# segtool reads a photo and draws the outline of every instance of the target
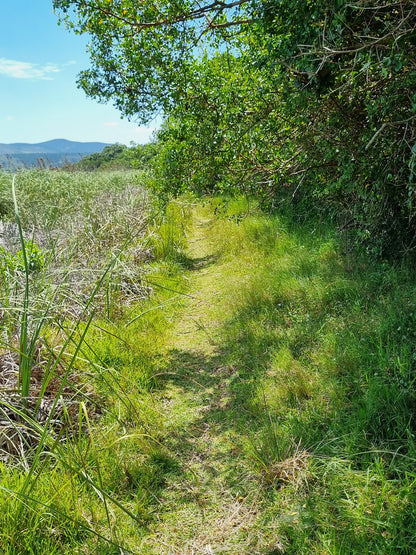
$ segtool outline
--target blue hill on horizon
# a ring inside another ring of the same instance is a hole
[[[80,142],[63,139],[56,139],[38,143],[12,143],[10,144],[0,143],[0,155],[47,153],[89,154],[90,153],[102,151],[104,147],[109,145],[111,143],[93,142]]]
[[[10,144],[0,143],[0,165],[3,169],[10,170],[16,170],[21,168],[44,167],[60,167],[67,163],[71,164],[77,162],[86,155],[102,151],[105,147],[110,145],[110,143],[94,142],[80,142],[63,139],[56,139],[52,140],[33,144],[29,143],[12,143]]]

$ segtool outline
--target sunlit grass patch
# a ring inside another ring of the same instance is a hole
[[[262,381],[259,396],[261,395],[265,404],[265,408],[271,411],[286,412],[288,408],[301,408],[308,400],[314,396],[316,385],[316,375],[298,360],[294,359],[292,354],[288,348],[284,346],[274,355]],[[261,396],[258,401],[261,403]]]
[[[4,552],[29,549],[30,527],[38,532],[33,545],[37,551],[118,553],[122,549],[140,553],[181,552],[209,549],[248,555],[255,553],[376,553],[411,552],[415,545],[415,372],[416,288],[411,270],[344,257],[334,230],[319,222],[300,228],[287,216],[268,215],[246,200],[197,202],[182,198],[171,203],[164,215],[147,212],[136,219],[134,213],[144,196],[133,201],[130,182],[125,196],[117,181],[115,194],[107,190],[105,206],[115,212],[108,220],[102,212],[85,224],[78,238],[88,252],[87,236],[93,241],[88,261],[76,245],[61,258],[58,239],[40,271],[29,275],[30,293],[41,308],[54,292],[34,354],[55,371],[45,376],[45,396],[61,380],[70,364],[68,397],[62,393],[63,428],[51,428],[41,450],[23,466],[4,466],[2,486],[15,497],[3,499]],[[21,275],[15,270],[6,276],[14,296],[2,296],[3,355],[10,355],[18,367]],[[116,236],[107,238],[112,218],[120,218],[124,199],[129,230],[120,225]],[[51,286],[63,259],[74,264],[57,290]],[[76,222],[82,221],[97,201],[87,195],[89,206]],[[45,428],[32,420],[39,438]],[[40,362],[34,357],[34,377]]]

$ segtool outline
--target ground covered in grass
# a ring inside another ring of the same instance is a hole
[[[181,199],[170,204],[163,216],[141,208],[140,233],[133,233],[135,205],[128,213],[129,237],[122,235],[122,246],[111,241],[110,250],[117,251],[117,260],[101,281],[86,312],[67,309],[45,321],[37,342],[59,363],[50,365],[56,379],[70,366],[72,395],[70,405],[62,395],[60,415],[68,404],[66,424],[57,428],[23,412],[20,418],[40,436],[35,454],[25,453],[25,465],[4,463],[0,486],[1,528],[0,545],[3,553],[112,553],[169,554],[226,553],[232,555],[295,553],[412,553],[416,548],[414,410],[416,406],[416,299],[415,276],[409,264],[393,267],[385,262],[369,263],[344,252],[347,241],[322,223],[296,224],[290,216],[270,216],[243,201]],[[88,208],[85,228],[99,253],[105,212],[95,219]],[[141,180],[129,176],[122,186],[116,179],[117,199],[138,199],[133,185]],[[90,195],[90,207],[99,199],[115,198],[108,192]],[[85,259],[74,246],[77,273]],[[116,200],[106,203],[122,219]]]
[[[183,298],[161,353],[163,370],[152,398],[163,418],[160,440],[173,456],[160,493],[156,519],[139,551],[153,553],[382,553],[411,552],[415,548],[414,519],[414,363],[414,278],[407,267],[393,269],[385,264],[367,265],[343,254],[336,233],[319,225],[297,227],[286,218],[271,218],[255,211],[247,215],[245,204],[212,202],[194,207],[188,232],[187,293],[192,296]]]

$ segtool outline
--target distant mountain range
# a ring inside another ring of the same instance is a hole
[[[97,152],[101,152],[109,143],[93,142],[81,142],[71,141],[64,139],[57,139],[34,144],[26,143],[0,144],[0,163],[3,168],[8,169],[16,169],[24,167],[45,166],[61,166],[66,163],[73,163],[78,161],[85,155]]]
[[[18,143],[6,144],[0,143],[0,155],[15,154],[39,154],[50,153],[54,154],[58,153],[79,154],[88,154],[96,152],[101,152],[105,146],[109,146],[107,143],[95,142],[78,142],[61,139],[57,139],[34,144],[24,143]]]

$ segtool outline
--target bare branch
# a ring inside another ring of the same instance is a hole
[[[368,150],[372,144],[376,141],[377,137],[380,135],[387,125],[387,123],[383,123],[381,127],[376,131],[370,140],[367,144],[365,148],[365,150]]]
[[[251,0],[238,0],[228,3],[216,0],[209,4],[187,12],[182,13],[172,17],[166,17],[146,22],[142,22],[135,20],[129,19],[110,9],[102,7],[91,2],[81,3],[79,0],[75,3],[83,7],[87,6],[91,10],[103,14],[104,16],[113,18],[133,28],[139,32],[143,30],[158,27],[170,26],[179,23],[201,19],[208,17],[210,13],[215,12],[220,13],[246,4]],[[212,30],[251,23],[252,19],[236,19],[236,20],[218,24],[210,23],[207,28]]]

